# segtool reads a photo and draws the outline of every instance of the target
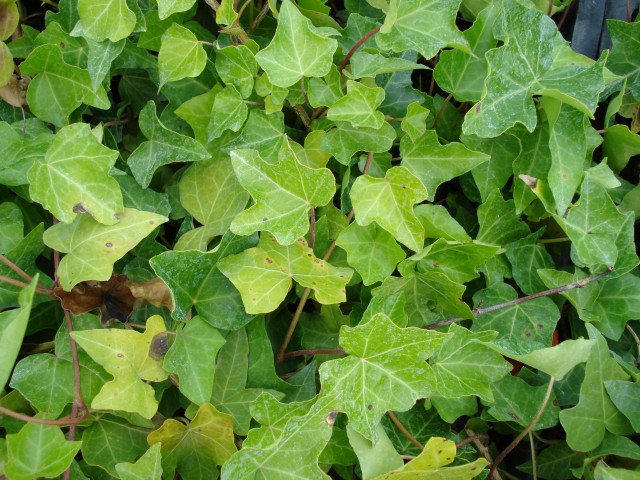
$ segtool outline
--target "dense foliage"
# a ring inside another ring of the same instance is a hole
[[[575,53],[557,28],[571,2],[565,0],[439,0],[245,0],[68,0],[37,2],[0,0],[0,351],[0,477],[15,480],[59,477],[78,479],[403,479],[539,478],[640,479],[640,372],[638,368],[640,291],[633,223],[640,214],[637,156],[640,151],[640,22],[608,20],[613,47],[594,60]]]

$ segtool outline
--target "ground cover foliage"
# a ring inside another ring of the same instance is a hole
[[[572,5],[568,0],[347,0],[342,3],[320,0],[68,0],[37,2],[0,1],[0,303],[0,477],[17,480],[41,477],[83,479],[406,479],[535,478],[640,479],[639,343],[640,293],[634,223],[640,214],[637,156],[640,151],[640,22],[608,20],[613,45],[595,61],[573,52],[558,29]]]

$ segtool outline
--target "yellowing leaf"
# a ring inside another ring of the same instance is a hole
[[[100,224],[87,215],[80,215],[70,224],[59,223],[49,228],[43,235],[43,240],[46,245],[67,255],[61,260],[58,270],[61,285],[66,291],[70,291],[77,283],[87,280],[99,280],[106,281],[111,277],[113,264],[139,243],[143,238],[168,219],[160,215],[126,208],[122,214],[118,224],[109,226]]]
[[[162,361],[148,356],[154,336],[165,331],[164,321],[161,316],[157,315],[148,319],[146,331],[142,333],[133,330],[111,329],[86,330],[70,332],[73,339],[99,364],[115,378],[106,383],[90,404],[92,408],[124,411],[137,413],[146,418],[151,418],[157,411],[158,403],[154,396],[154,389],[143,380],[157,382],[166,379],[167,375],[162,366]]]
[[[345,302],[345,287],[353,273],[351,269],[335,267],[316,257],[302,237],[289,246],[281,246],[272,235],[263,235],[257,247],[248,249],[239,254],[226,257],[218,262],[218,266],[221,272],[228,277],[240,292],[247,312],[253,314],[270,312],[276,309],[284,299],[292,284],[292,279],[301,285],[312,289],[318,302],[325,304]]]
[[[116,180],[108,174],[113,166],[119,153],[102,145],[92,133],[89,125],[85,123],[77,123],[59,130],[41,162],[35,162],[28,173],[31,197],[51,212],[62,222],[69,223],[75,219],[78,213],[90,213],[99,224],[114,225],[124,210],[122,194]]]
[[[479,475],[488,464],[487,459],[479,458],[473,462],[455,466],[446,466],[452,463],[456,455],[456,447],[453,441],[438,437],[432,437],[425,446],[424,450],[416,457],[399,469],[376,477],[371,480],[414,480],[435,479],[458,480],[469,480]]]

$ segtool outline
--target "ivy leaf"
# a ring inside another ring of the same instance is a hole
[[[445,240],[456,241],[461,243],[465,243],[471,241],[471,239],[464,229],[449,213],[446,208],[441,205],[426,204],[422,204],[417,206],[414,210],[418,218],[424,227],[427,238],[441,238]]]
[[[239,181],[255,200],[256,204],[235,217],[231,225],[231,230],[238,235],[247,235],[257,231],[267,231],[272,233],[280,244],[287,245],[306,234],[309,229],[308,213],[310,208],[327,204],[331,199],[335,191],[335,181],[330,169],[312,169],[301,164],[287,139],[279,153],[280,162],[274,165],[264,160],[256,150],[238,150],[232,152],[232,161],[234,170]]]
[[[414,142],[426,132],[426,119],[430,116],[430,111],[418,102],[414,102],[408,105],[406,114],[401,122],[401,128],[408,136]]]
[[[453,323],[449,330],[449,336],[438,351],[430,358],[430,363],[435,373],[438,394],[447,398],[457,398],[469,395],[475,395],[487,402],[493,402],[494,398],[491,388],[491,384],[508,374],[511,369],[511,365],[503,359],[501,355],[493,351],[487,344],[495,336],[490,332],[482,332],[474,333]]]
[[[377,130],[381,128],[384,122],[384,115],[380,112],[376,110],[385,98],[385,94],[383,89],[378,87],[369,87],[359,82],[347,80],[347,94],[338,100],[331,106],[327,112],[327,119],[335,121],[343,121],[348,122],[354,127],[365,127]]]
[[[216,94],[223,88],[220,84],[216,84],[211,90],[203,94],[195,96],[181,104],[174,112],[179,117],[186,121],[192,129],[197,140],[205,146],[208,142],[208,127],[210,120],[211,112]]]
[[[560,316],[558,308],[553,301],[548,298],[540,298],[520,304],[483,314],[475,320],[472,327],[472,331],[494,331],[499,333],[494,342],[516,354],[526,354],[544,347],[551,345],[553,333]],[[483,305],[483,308],[507,302],[518,298],[517,292],[510,286],[504,283],[499,283],[478,292],[474,296],[474,305]]]
[[[254,388],[246,388],[249,357],[249,345],[246,332],[243,328],[229,334],[226,338],[226,344],[219,350],[216,366],[216,370],[210,402],[222,412],[229,414],[232,418],[233,431],[239,435],[247,435],[251,420],[250,407],[263,390]]]
[[[60,223],[52,226],[44,233],[43,238],[44,243],[51,248],[67,254],[61,261],[58,270],[61,286],[68,292],[78,283],[87,280],[96,280],[107,281],[111,276],[114,263],[121,258],[159,225],[167,221],[166,217],[148,212],[143,212],[126,208],[122,214],[118,224],[109,226],[100,224],[87,215],[80,215],[70,224]],[[84,258],[92,258],[91,263],[86,262]]]
[[[91,86],[93,90],[97,90],[102,83],[109,74],[112,63],[122,52],[126,43],[124,39],[114,43],[108,40],[98,42],[93,40],[88,39],[87,42],[89,48],[87,62],[87,70],[91,78]]]
[[[423,451],[416,457],[399,469],[373,478],[372,480],[414,480],[425,478],[445,478],[449,480],[469,480],[481,474],[488,461],[483,458],[478,458],[473,462],[455,466],[448,466],[456,456],[456,447],[453,441],[438,437],[431,437],[427,443]]]
[[[361,435],[348,424],[346,430],[350,446],[352,447],[357,456],[362,472],[362,478],[372,478],[376,475],[400,468],[405,464],[402,458],[398,453],[381,424],[376,427],[377,440],[374,442]]]
[[[285,480],[325,480],[329,478],[318,465],[318,459],[331,437],[336,413],[328,407],[329,401],[316,400],[310,408],[309,402],[281,404],[271,395],[265,393],[259,397],[252,408],[252,412],[257,421],[263,425],[259,428],[253,429],[244,441],[242,448],[223,465],[221,480],[252,480],[258,478],[277,478]]]
[[[208,127],[208,139],[211,141],[219,137],[227,130],[238,132],[242,127],[248,115],[248,108],[238,90],[232,85],[227,85],[219,92],[215,96],[211,112],[210,121]]]
[[[15,127],[4,122],[0,122],[0,155],[4,160],[0,166],[0,180],[3,184],[8,186],[25,185],[29,183],[27,175],[28,171],[35,162],[42,161],[46,152],[54,137],[50,132],[44,132],[24,137]]]
[[[413,211],[413,205],[424,201],[427,197],[427,190],[420,181],[406,167],[393,167],[386,172],[384,179],[361,176],[357,178],[353,185],[350,193],[357,223],[363,227],[374,221],[394,236],[401,243],[415,251],[421,250],[424,240],[424,229]]]
[[[205,403],[199,409],[192,421],[186,425],[172,418],[165,420],[161,427],[149,434],[148,441],[151,446],[157,443],[161,443],[162,463],[162,469],[165,476],[172,479],[177,471],[182,478],[205,478],[214,479],[218,478],[218,466],[224,464],[237,449],[234,443],[232,420],[229,415],[218,411],[210,403]]]
[[[126,0],[78,0],[77,8],[80,19],[82,23],[82,33],[86,38],[97,41],[103,41],[108,39],[113,43],[128,37],[133,32],[136,25],[136,15],[127,5]]]
[[[502,246],[531,234],[526,223],[522,222],[519,217],[515,215],[515,204],[513,200],[504,200],[499,190],[494,190],[485,201],[483,204],[478,207],[478,220],[480,227],[477,237],[477,241],[490,244]]]
[[[254,109],[249,112],[249,116],[240,134],[221,149],[226,152],[231,152],[235,150],[246,149],[255,149],[265,161],[276,164],[284,141],[284,115],[280,112],[276,112],[268,115],[262,110]]]
[[[640,432],[640,411],[637,399],[640,395],[640,385],[629,381],[617,380],[610,380],[604,382],[608,394],[611,400],[620,412],[624,414],[630,422],[636,432]]]
[[[181,393],[197,405],[202,405],[210,400],[213,388],[214,368],[194,368],[194,366],[203,366],[215,359],[219,349],[224,345],[225,340],[219,332],[198,316],[195,316],[185,325],[178,327],[175,340],[165,356],[163,366],[167,372],[176,374],[179,380]]]
[[[435,130],[429,130],[421,137],[414,141],[408,136],[401,138],[400,151],[402,159],[402,165],[419,178],[429,193],[428,200],[432,201],[435,196],[438,186],[447,181],[459,176],[488,161],[490,157],[484,153],[472,151],[460,143],[450,143],[444,146],[439,143]]]
[[[612,45],[611,54],[607,63],[607,67],[614,73],[627,77],[627,84],[636,101],[640,101],[640,86],[638,85],[640,77],[640,62],[638,61],[640,49],[640,24],[637,22],[627,22],[611,19],[607,20],[607,28],[611,36],[613,47]]]
[[[320,369],[320,378],[324,395],[335,395],[338,400],[335,408],[348,414],[350,426],[359,433],[375,442],[377,435],[376,427],[387,410],[404,411],[411,408],[417,399],[428,397],[434,393],[435,383],[431,369],[425,361],[442,343],[445,336],[441,333],[414,328],[398,328],[385,314],[378,314],[365,324],[354,328],[342,327],[340,334],[340,344],[349,355],[348,357],[323,363]]]
[[[393,273],[397,264],[407,256],[396,242],[392,235],[373,223],[363,227],[354,222],[341,232],[335,243],[347,252],[347,257],[349,262],[363,278],[364,285],[369,285],[383,280]]]
[[[16,309],[0,312],[0,383],[3,389],[12,373],[14,365],[19,353],[29,320],[36,285],[39,277],[36,275],[31,285],[21,290],[18,298],[20,307]]]
[[[230,281],[218,269],[219,260],[231,254],[239,253],[255,245],[257,240],[255,236],[249,237],[238,237],[228,232],[223,238],[217,249],[212,252],[186,251],[182,252],[174,251],[165,252],[151,259],[150,264],[158,276],[169,286],[174,306],[173,317],[181,321],[187,321],[191,307],[195,306],[199,315],[214,327],[229,330],[237,330],[249,322],[253,317],[245,312],[238,292]]]
[[[207,60],[207,56],[203,46],[198,40],[194,33],[188,29],[180,25],[173,23],[165,32],[162,36],[160,50],[158,56],[158,68],[159,72],[160,88],[166,83],[175,81],[190,77],[197,77],[204,70]]]
[[[455,23],[459,0],[391,0],[384,23],[376,37],[376,42],[381,49],[402,52],[409,50],[415,50],[426,59],[433,58],[442,47],[449,46],[468,50],[467,40],[458,29]]]
[[[523,124],[531,133],[537,124],[535,108],[531,95],[535,94],[551,96],[569,104],[591,117],[597,105],[598,96],[604,90],[603,69],[607,54],[590,66],[576,65],[554,65],[554,45],[558,32],[554,21],[539,11],[516,2],[510,2],[504,5],[504,10],[496,26],[500,34],[497,39],[504,41],[504,45],[486,53],[490,73],[485,82],[485,87],[481,101],[466,114],[463,126],[464,134],[475,134],[481,137],[496,137],[518,122]]]
[[[295,84],[303,77],[323,77],[328,73],[332,63],[334,53],[337,49],[337,41],[328,37],[336,32],[331,29],[314,27],[310,20],[305,17],[290,0],[284,0],[278,15],[278,24],[275,35],[268,46],[256,54],[256,59],[274,85],[287,88]]]
[[[463,33],[469,44],[470,52],[459,50],[446,50],[441,52],[438,62],[433,72],[434,78],[439,86],[446,91],[452,93],[455,99],[461,102],[469,101],[476,102],[480,100],[482,95],[485,77],[487,76],[487,62],[484,54],[496,46],[497,42],[493,35],[493,30],[498,14],[498,8],[494,5],[489,4],[477,16],[472,26]]]
[[[190,9],[194,4],[196,0],[158,0],[158,16],[162,21],[175,13],[184,12]]]
[[[145,418],[151,418],[156,412],[158,404],[154,397],[154,389],[143,380],[159,382],[165,379],[167,375],[162,368],[162,362],[149,357],[150,347],[155,335],[165,331],[164,320],[157,315],[148,319],[146,331],[142,333],[130,330],[108,329],[88,330],[71,332],[72,338],[99,364],[115,378],[111,382],[105,383],[100,392],[91,403],[91,408],[115,410],[138,413]]]
[[[38,477],[54,478],[61,474],[67,469],[78,452],[83,442],[77,441],[67,441],[60,428],[56,426],[31,423],[26,423],[17,434],[7,434],[6,439],[7,459],[4,465],[4,471],[10,479],[27,480]]]
[[[42,120],[61,126],[68,124],[68,117],[77,108],[84,103],[100,109],[109,109],[110,103],[104,89],[101,85],[94,91],[91,85],[91,79],[89,74],[86,70],[70,65],[64,61],[61,50],[57,45],[46,44],[36,48],[20,66],[22,73],[33,77],[27,91],[27,102],[32,112]]]
[[[5,86],[12,80],[13,70],[12,66],[13,62],[13,57],[9,48],[4,42],[0,42],[0,88]]]
[[[161,444],[158,443],[151,446],[135,463],[124,462],[116,465],[116,474],[123,480],[160,480],[163,472],[161,464]]]
[[[154,101],[149,101],[142,110],[139,117],[139,125],[142,132],[149,141],[141,143],[129,157],[127,162],[135,178],[142,187],[146,188],[151,181],[155,170],[160,166],[175,162],[191,162],[205,159],[210,156],[201,144],[193,138],[182,135],[167,128],[160,122],[156,114],[156,107]]]
[[[526,237],[506,245],[506,256],[511,264],[513,277],[520,288],[525,294],[529,295],[546,289],[545,285],[538,275],[538,270],[552,267],[555,265],[552,258],[542,244],[538,242],[544,232],[544,228]]]
[[[396,136],[394,129],[386,122],[383,123],[381,128],[377,129],[362,127],[355,127],[345,122],[338,122],[335,129],[330,130],[322,141],[322,147],[333,154],[337,161],[345,165],[349,165],[352,156],[360,151],[364,151],[377,153],[386,152],[390,149]]]
[[[231,159],[225,155],[219,155],[210,160],[192,164],[180,180],[179,187],[181,204],[193,218],[203,225],[184,234],[179,240],[175,248],[179,250],[184,249],[183,245],[195,246],[198,250],[207,250],[207,245],[214,237],[222,235],[226,232],[235,216],[244,210],[250,195],[241,187],[234,173]],[[200,235],[204,232],[203,240],[195,245],[188,240],[195,235]]]
[[[254,84],[254,80],[258,72],[258,65],[255,58],[254,52],[246,45],[239,45],[237,46],[230,46],[216,50],[216,69],[222,80],[226,85],[234,85],[243,98],[248,98],[252,93]],[[219,20],[218,14],[215,20]]]
[[[560,412],[560,421],[567,434],[567,442],[573,450],[584,452],[594,449],[601,443],[605,435],[605,429],[615,434],[624,434],[628,427],[628,420],[617,409],[607,394],[605,386],[607,381],[618,380],[627,380],[628,376],[612,357],[605,339],[591,325],[587,324],[588,335],[596,341],[588,358],[585,371],[585,377],[580,389],[580,399],[577,405],[573,407]]]
[[[92,133],[89,125],[85,123],[78,123],[60,129],[55,136],[42,161],[34,163],[28,173],[31,197],[55,215],[61,222],[70,223],[75,219],[78,213],[88,213],[94,217],[97,222],[107,225],[115,225],[124,209],[122,195],[117,181],[108,174],[114,165],[119,153],[102,145]]]
[[[302,237],[289,246],[281,246],[272,235],[262,235],[258,246],[224,258],[218,263],[220,271],[229,278],[240,292],[246,311],[253,314],[270,312],[276,309],[285,298],[294,280],[302,286],[313,290],[317,301],[324,304],[339,303],[345,301],[345,287],[353,273],[351,269],[335,267],[316,257]]]
[[[411,60],[399,57],[391,56],[392,57],[385,56],[373,49],[369,51],[363,49],[358,51],[351,57],[350,61],[351,71],[345,70],[343,72],[348,78],[355,79],[366,77],[375,77],[380,74],[402,71],[410,71],[429,68],[425,65],[419,64]]]

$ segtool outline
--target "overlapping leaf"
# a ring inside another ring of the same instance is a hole
[[[123,480],[161,480],[162,471],[161,460],[161,444],[158,443],[151,446],[135,463],[124,462],[116,465],[116,471],[119,477]]]
[[[640,76],[640,63],[639,59],[640,47],[640,24],[637,22],[627,22],[611,19],[607,21],[607,27],[611,37],[613,45],[607,66],[613,72],[619,75],[624,75],[627,79],[627,84],[636,101],[640,101],[640,88],[639,84]]]
[[[369,87],[359,82],[349,80],[347,83],[347,94],[333,103],[327,112],[327,118],[334,121],[343,121],[348,122],[354,127],[364,127],[377,130],[381,128],[384,122],[384,115],[380,112],[376,110],[385,98],[384,89],[377,87]]]
[[[362,127],[356,127],[344,122],[338,122],[335,129],[330,130],[322,141],[322,145],[324,149],[332,153],[339,162],[345,165],[348,165],[353,155],[360,151],[379,153],[388,151],[391,147],[395,138],[395,133],[392,127],[386,122],[383,123],[381,128],[377,129]]]
[[[238,235],[247,235],[257,231],[267,231],[272,233],[280,244],[285,245],[291,244],[298,238],[306,234],[309,228],[309,208],[326,205],[331,199],[335,190],[333,174],[327,169],[314,169],[301,165],[287,139],[280,150],[278,165],[274,165],[262,159],[256,150],[240,150],[232,152],[233,167],[240,184],[255,198],[256,204],[235,217],[231,225],[231,230]]]
[[[97,41],[109,40],[112,42],[117,42],[127,37],[133,32],[136,25],[136,15],[128,6],[126,0],[79,0],[77,6],[78,10],[78,14],[82,23],[82,29],[83,35],[90,39]]]
[[[160,84],[161,86],[168,82],[173,82],[185,78],[198,76],[204,70],[207,60],[207,56],[202,44],[198,40],[194,33],[182,26],[174,23],[163,33],[162,37],[160,50],[158,56],[158,65]]]
[[[241,253],[224,258],[218,264],[220,271],[227,276],[240,292],[247,313],[265,313],[275,310],[284,299],[290,288],[293,280],[303,286],[313,290],[317,301],[324,304],[338,303],[345,300],[345,287],[353,273],[351,269],[335,267],[316,257],[303,238],[299,239],[290,246],[281,246],[274,237],[269,235],[262,235],[258,246],[245,250]]]

